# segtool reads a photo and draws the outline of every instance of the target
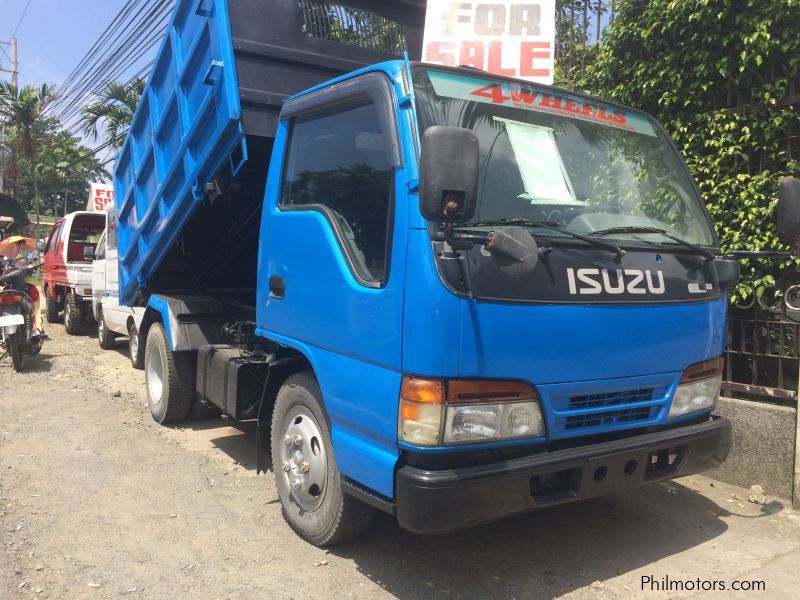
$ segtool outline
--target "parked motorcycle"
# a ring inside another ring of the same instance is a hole
[[[26,256],[26,266],[19,266],[12,260],[6,260],[4,265],[0,265],[0,337],[0,351],[3,351],[0,360],[10,355],[14,369],[18,372],[24,368],[25,355],[36,355],[42,350],[43,336],[41,331],[35,328],[34,310],[38,299],[38,290],[25,280],[42,265],[36,262],[37,256],[34,252]]]

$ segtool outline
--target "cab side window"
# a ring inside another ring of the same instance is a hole
[[[117,221],[115,212],[109,212],[107,219],[107,225],[106,244],[108,249],[115,249],[117,246]]]
[[[338,111],[294,118],[292,125],[281,199],[281,208],[291,210],[320,210],[328,217],[354,271],[364,283],[384,283],[388,270],[394,173],[389,159],[376,108],[369,100],[363,99]]]
[[[63,224],[63,221],[54,228],[49,239],[48,240],[45,249],[45,253],[50,252],[55,250],[57,246]]]
[[[106,258],[106,245],[107,241],[106,234],[104,233],[98,243],[96,253],[95,260],[102,260]]]

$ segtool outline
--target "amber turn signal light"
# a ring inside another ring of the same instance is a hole
[[[697,363],[688,367],[684,372],[679,383],[681,384],[690,383],[697,381],[702,380],[721,375],[723,371],[724,364],[724,360],[721,356],[716,358]]]

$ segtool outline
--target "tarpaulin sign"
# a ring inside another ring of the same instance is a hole
[[[598,101],[586,99],[550,89],[509,82],[493,82],[481,78],[465,76],[455,73],[430,70],[428,74],[437,95],[452,98],[523,109],[586,121],[653,137],[657,135],[653,126],[645,115]]]
[[[112,184],[94,183],[91,186],[89,199],[87,205],[87,210],[93,212],[104,212],[107,205],[114,203],[114,189]]]
[[[461,2],[449,0],[428,0],[423,53],[424,62],[452,66],[471,66],[494,74],[525,79],[549,85],[553,83],[554,69],[555,12],[555,0],[539,0],[535,1],[511,0],[500,2]]]

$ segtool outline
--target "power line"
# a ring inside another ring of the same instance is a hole
[[[135,7],[142,0],[128,0],[128,2],[121,10],[112,22],[100,36],[93,46],[89,50],[79,64],[62,84],[57,87],[62,96],[66,98],[74,92],[87,84],[87,78],[93,69],[113,51],[116,43],[134,21],[124,23]],[[118,28],[116,38],[112,38],[114,27]],[[102,50],[96,54],[95,49]]]
[[[86,95],[96,92],[97,85],[114,80],[136,64],[147,52],[161,40],[166,29],[166,25],[152,30],[142,38],[139,34],[144,30],[155,24],[157,17],[153,16],[142,23],[130,35],[139,40],[123,48],[117,49],[114,54],[97,67],[91,78],[79,89],[70,91],[71,97],[55,116],[59,120],[64,121],[80,112],[81,104]]]
[[[29,8],[32,1],[33,0],[28,0],[28,1],[24,10],[15,28],[10,37],[13,38],[16,34],[23,20],[27,13]]]
[[[109,29],[101,36],[105,50],[99,55],[92,56],[91,49],[82,61],[58,89],[60,100],[54,103],[49,112],[56,118],[68,124],[79,117],[83,102],[103,81],[111,81],[125,73],[147,54],[149,50],[162,39],[166,24],[174,0],[147,0],[151,5],[148,10],[142,10],[133,18],[128,18],[132,10],[139,4],[141,0],[129,0],[117,16],[112,24],[115,30],[110,33],[115,37],[109,42],[107,33]],[[142,74],[148,70],[142,67],[137,74]]]

